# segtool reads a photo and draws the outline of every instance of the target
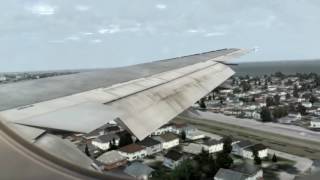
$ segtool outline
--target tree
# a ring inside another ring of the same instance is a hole
[[[286,95],[286,99],[290,99],[291,97],[291,96],[288,92]]]
[[[309,100],[309,102],[313,104],[314,103],[318,101],[317,97],[316,97],[313,95],[312,94]]]
[[[223,152],[229,154],[231,153],[232,149],[232,138],[231,137],[227,137],[223,139]]]
[[[280,103],[280,96],[277,94],[273,97],[274,105],[279,105]]]
[[[275,104],[274,101],[273,97],[267,97],[266,100],[266,105],[267,107],[272,106]]]
[[[229,169],[233,163],[233,160],[228,153],[223,152],[219,152],[221,153],[218,153],[216,161],[218,168],[222,168]]]
[[[246,92],[250,90],[251,88],[250,82],[249,84],[247,81],[241,81],[240,86],[241,87],[243,92]]]
[[[186,132],[183,130],[181,133],[181,138],[184,142],[186,139]]]
[[[188,159],[183,161],[170,173],[170,179],[175,180],[175,179],[180,180],[187,180],[200,179],[200,172],[196,169],[198,169],[194,161]]]
[[[126,132],[127,133],[123,133],[120,135],[119,146],[120,147],[122,147],[133,143],[133,142],[132,138],[130,134]]]
[[[199,107],[202,109],[206,109],[207,108],[203,98],[202,97],[199,101]]]
[[[262,121],[265,122],[271,122],[272,120],[272,115],[269,109],[270,108],[264,107],[261,108],[260,116]]]
[[[262,161],[258,154],[258,151],[254,150],[253,153],[254,161],[256,165],[261,165]]]
[[[91,155],[89,151],[88,145],[86,143],[85,150],[85,154],[89,157],[91,157]]]
[[[300,102],[297,107],[297,111],[302,115],[306,115],[307,114],[306,111],[306,107],[304,107]]]
[[[272,162],[277,162],[278,160],[277,161],[277,156],[274,154],[273,153]]]
[[[233,93],[236,94],[240,93],[241,92],[240,88],[237,87],[233,89]]]

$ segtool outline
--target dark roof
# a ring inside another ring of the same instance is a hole
[[[176,161],[182,158],[183,156],[183,154],[179,152],[174,150],[170,150],[165,156],[166,158],[171,159],[175,161]]]
[[[102,135],[97,138],[98,141],[105,143],[112,141],[113,139],[117,140],[115,139],[120,139],[120,137],[116,134],[105,134],[107,135]]]
[[[121,129],[117,126],[109,126],[111,127],[107,127],[106,126],[105,131],[110,132],[114,131],[118,131]]]
[[[173,126],[175,126],[175,128],[185,128],[189,126],[185,123],[177,123]]]
[[[253,144],[249,141],[243,140],[244,141],[239,141],[241,142],[237,143],[237,146],[241,147],[239,148],[244,148],[252,145]]]
[[[206,140],[202,143],[205,145],[210,146],[222,143],[223,142],[213,139],[208,139],[210,140]]]
[[[166,133],[161,135],[160,134],[161,139],[162,139],[167,142],[170,141],[171,141],[178,138],[179,137],[172,133]]]
[[[160,144],[162,143],[150,137],[148,137],[146,138],[142,141],[138,142],[137,144],[147,147],[149,147]]]
[[[255,151],[260,151],[268,148],[264,145],[262,144],[256,144],[245,148],[246,150]]]
[[[144,149],[144,147],[140,145],[136,144],[132,144],[125,146],[119,149],[119,151],[125,152],[128,153],[132,153],[140,151]]]

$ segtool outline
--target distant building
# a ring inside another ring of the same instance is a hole
[[[179,145],[179,137],[172,133],[168,133],[164,134],[161,134],[163,135],[152,137],[156,140],[160,142],[161,142],[163,150],[164,149],[169,149],[178,145]]]
[[[172,132],[178,135],[180,135],[183,131],[187,134],[192,132],[196,130],[196,128],[194,128],[185,123],[176,123],[178,124],[174,124]]]
[[[142,146],[137,144],[132,144],[125,146],[119,149],[118,150],[120,154],[128,158],[129,161],[131,161],[144,158],[147,154],[147,153],[146,149]]]
[[[208,139],[210,140],[205,140],[202,145],[203,148],[210,153],[215,153],[223,150],[223,143],[222,141],[218,141],[213,139]]]
[[[0,82],[3,82],[7,80],[8,79],[4,76],[0,76]]]
[[[162,146],[161,142],[158,141],[150,137],[148,137],[143,140],[137,143],[137,144],[142,146],[146,148],[147,155],[151,155],[162,151]]]
[[[101,162],[104,166],[103,167],[104,170],[110,170],[118,167],[121,166],[125,165],[127,162],[127,158],[119,153],[118,151],[113,151],[115,150],[104,153],[96,159]]]
[[[120,137],[118,135],[114,134],[107,134],[105,135],[99,136],[99,137],[93,140],[92,141],[91,143],[95,146],[96,146],[102,150],[108,150],[110,147],[110,143],[112,143],[114,141],[117,146],[119,145]]]
[[[150,167],[146,165],[139,162],[135,162],[133,163],[124,169],[124,172],[130,176],[136,178],[134,179],[143,180],[147,180],[152,177],[152,172],[155,170]]]
[[[166,124],[161,127],[151,134],[154,135],[159,135],[164,134],[168,132],[172,132],[173,130],[173,124],[171,123],[167,124]]]
[[[182,153],[179,152],[174,150],[170,150],[164,157],[163,165],[171,169],[174,169],[176,167],[185,159]]]

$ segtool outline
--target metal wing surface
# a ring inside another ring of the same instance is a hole
[[[0,86],[0,116],[9,121],[19,124],[52,129],[88,133],[112,120],[116,120],[124,127],[140,139],[144,138],[161,126],[169,121],[222,83],[227,79],[234,74],[233,70],[222,62],[231,58],[235,58],[248,52],[248,50],[240,49],[223,49],[220,50],[148,63],[124,67],[92,71],[75,74],[9,84]]]

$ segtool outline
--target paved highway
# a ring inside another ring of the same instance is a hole
[[[225,136],[232,136],[235,138],[244,139],[262,143],[268,146],[273,149],[298,155],[303,157],[307,157],[313,159],[320,159],[320,133],[307,130],[299,127],[289,126],[285,126],[280,124],[268,123],[262,123],[252,120],[244,119],[240,119],[228,116],[226,116],[209,112],[204,112],[196,111],[192,114],[190,111],[179,116],[175,121],[186,121],[202,130]]]

